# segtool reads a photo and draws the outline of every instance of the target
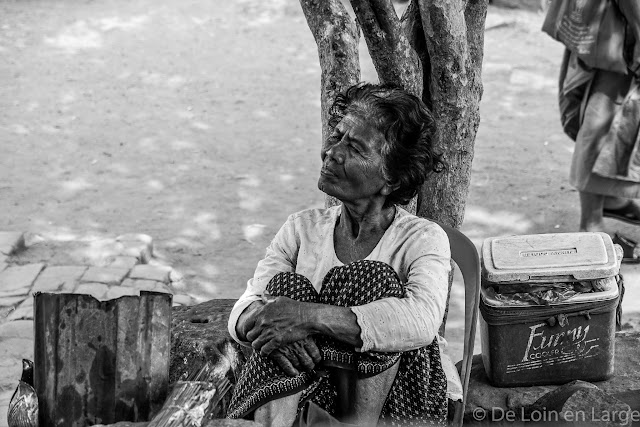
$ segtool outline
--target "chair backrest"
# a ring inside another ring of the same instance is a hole
[[[480,296],[480,260],[475,246],[468,237],[458,230],[449,226],[438,223],[448,235],[452,258],[459,268],[462,274],[465,287],[465,319],[463,357],[460,375],[463,391],[463,401],[456,403],[453,426],[462,426],[467,396],[474,346]]]

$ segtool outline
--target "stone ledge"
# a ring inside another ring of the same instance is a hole
[[[557,385],[507,388],[503,387],[494,387],[489,383],[480,354],[474,355],[470,378],[468,398],[465,410],[465,425],[485,425],[474,419],[474,410],[489,414],[493,411],[504,413],[511,411],[516,414],[522,413],[523,408],[529,407],[545,395],[561,387]],[[615,334],[615,354],[614,359],[615,372],[613,377],[608,380],[593,383],[602,392],[619,400],[630,406],[632,410],[640,411],[640,353],[638,349],[640,345],[640,332],[622,331]]]

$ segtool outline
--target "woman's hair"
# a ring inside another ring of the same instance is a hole
[[[387,198],[385,205],[406,204],[416,195],[420,187],[432,172],[441,172],[446,167],[441,154],[434,152],[433,141],[435,130],[435,122],[429,109],[419,98],[394,85],[358,83],[337,96],[329,111],[329,125],[333,130],[347,114],[351,113],[364,118],[376,127],[385,137],[381,152],[383,163],[383,176],[392,184],[398,184],[399,188],[392,192]]]

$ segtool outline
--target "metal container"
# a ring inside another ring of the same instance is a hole
[[[148,421],[152,413],[160,408],[167,394],[168,388],[171,315],[171,294],[141,291],[140,296],[124,296],[114,300],[100,301],[90,295],[72,294],[38,293],[34,295],[34,328],[35,334],[34,381],[39,404],[39,426],[80,427],[97,424],[110,424],[120,421]]]
[[[486,373],[493,385],[507,387],[566,383],[573,380],[598,381],[612,377],[614,370],[614,339],[619,292],[614,278],[618,275],[620,259],[610,237],[604,233],[563,233],[516,236],[485,239],[482,250],[482,285],[480,302],[482,355]],[[572,283],[606,278],[613,279],[614,285],[604,291],[578,294],[564,301],[546,304],[517,304],[495,298],[495,290],[508,293],[514,289],[525,293],[528,287],[553,283]]]

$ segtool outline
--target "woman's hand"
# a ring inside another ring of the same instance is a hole
[[[277,363],[284,371],[288,376],[298,376],[301,370],[306,371],[310,371],[314,369],[316,364],[321,361],[321,354],[312,337],[308,337],[303,340],[298,341],[284,346],[271,352],[269,357]]]
[[[281,349],[288,344],[303,340],[313,333],[311,319],[311,314],[314,304],[304,303],[282,296],[271,299],[262,307],[256,311],[248,324],[252,325],[251,329],[246,333],[247,340],[252,342],[254,350],[259,350],[263,356],[267,356],[276,349]]]
[[[264,305],[264,301],[254,301],[242,312],[238,319],[236,326],[236,333],[239,339],[243,341],[248,341],[246,335],[254,326],[256,319],[256,315]]]

